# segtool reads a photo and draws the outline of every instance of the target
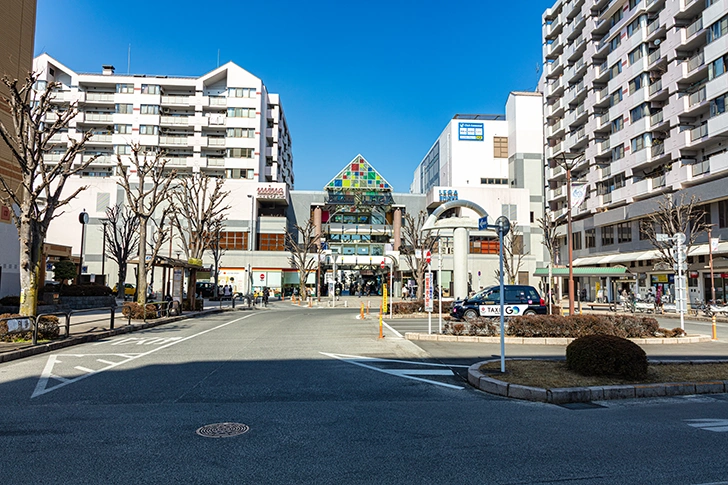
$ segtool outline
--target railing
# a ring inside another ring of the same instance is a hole
[[[114,101],[114,93],[108,93],[86,92],[86,101],[112,102]]]
[[[666,184],[666,177],[663,173],[663,175],[659,175],[651,178],[652,184],[652,189],[660,188],[665,186]]]
[[[170,158],[164,157],[167,161],[166,165],[167,167],[172,166],[186,166],[187,164],[187,158],[181,157],[168,157]]]
[[[585,127],[581,127],[576,133],[576,139],[579,140],[585,137],[586,135]]]
[[[187,145],[187,136],[160,136],[160,144],[179,145]]]
[[[73,310],[66,312],[56,312],[41,314],[36,316],[34,321],[39,322],[45,316],[61,316],[65,317],[65,334],[64,338],[70,338],[70,330],[72,325],[71,320],[72,316],[77,314],[104,311],[110,311],[109,329],[114,330],[114,322],[116,307],[114,304],[114,306],[77,310]],[[38,337],[38,325],[34,325],[32,341],[33,345],[37,345]],[[77,325],[86,323],[90,323],[87,321],[75,323]]]
[[[708,127],[707,123],[706,123],[690,130],[691,141],[696,141],[694,140],[700,139],[708,135]]]
[[[647,35],[649,35],[656,31],[659,27],[660,26],[659,21],[658,19],[647,25]]]
[[[102,165],[117,164],[117,157],[114,155],[100,155],[98,156],[91,154],[84,154],[82,158],[85,163],[95,156],[96,157],[92,163],[92,165]]]
[[[208,137],[208,146],[225,146],[225,138],[223,137]]]
[[[703,65],[704,65],[704,54],[705,53],[701,52],[700,53],[693,57],[688,60],[688,72],[690,72],[694,70]]]
[[[211,106],[226,106],[227,102],[226,98],[222,96],[210,96],[209,98],[209,102]]]
[[[552,190],[554,198],[555,197],[558,197],[562,195],[563,193],[563,186],[560,186]]]
[[[113,121],[113,114],[109,113],[93,113],[86,112],[84,115],[84,121],[89,122],[109,122]]]
[[[603,152],[610,149],[610,141],[611,140],[607,139],[603,141],[602,141],[600,145],[600,151]]]
[[[610,192],[611,193],[606,193],[602,195],[602,203],[611,203],[612,201],[612,193]]]
[[[654,126],[662,122],[663,122],[663,113],[664,112],[660,111],[651,115],[650,120],[651,126]]]
[[[189,122],[189,116],[175,116],[163,115],[160,119],[160,124],[182,125],[186,126]]]
[[[706,97],[706,88],[704,85],[704,87],[697,91],[689,95],[689,106],[693,106],[694,105],[702,102],[705,101]]]
[[[657,50],[650,54],[649,53],[648,60],[648,64],[652,64],[657,61],[660,57],[660,49],[657,49]]]
[[[702,16],[689,26],[687,28],[687,38],[693,37],[692,36],[703,28],[702,20]]]
[[[208,157],[207,160],[207,166],[210,167],[222,167],[226,164],[224,158],[218,158]]]
[[[178,104],[189,105],[189,96],[177,95],[166,95],[161,97],[161,104]]]
[[[53,153],[45,153],[43,157],[44,161],[49,162],[58,162],[62,159],[64,155],[63,154]]]
[[[653,157],[657,157],[663,155],[665,152],[665,147],[664,143],[658,143],[660,144],[655,144],[651,146],[651,156]]]
[[[599,73],[601,74],[608,70],[608,63],[606,60],[601,64],[599,66]]]
[[[662,90],[662,83],[661,79],[660,79],[655,82],[649,86],[649,95],[652,95]]]
[[[577,106],[576,111],[577,115],[584,113],[585,109],[585,105],[583,102]]]
[[[607,112],[600,116],[600,119],[601,127],[610,121],[609,113]]]
[[[89,141],[92,143],[102,142],[104,143],[113,141],[112,140],[112,135],[107,133],[93,133],[93,134]]]
[[[692,172],[692,176],[695,176],[710,172],[710,167],[709,158],[702,161],[694,164],[692,164],[691,168]]]

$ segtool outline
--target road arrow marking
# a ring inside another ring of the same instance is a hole
[[[728,419],[691,419],[689,420],[685,420],[689,426],[710,431],[717,432],[728,432]]]
[[[395,376],[444,387],[460,390],[464,389],[463,387],[432,380],[415,377],[419,375],[441,376],[446,375],[450,376],[454,375],[451,370],[439,369],[386,369],[367,364],[364,362],[377,363],[396,363],[421,366],[438,367],[460,367],[467,368],[467,366],[439,364],[377,358],[320,352],[320,354],[351,364],[372,370]]]

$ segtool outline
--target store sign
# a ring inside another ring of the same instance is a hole
[[[442,202],[453,201],[458,200],[458,191],[456,190],[441,190],[443,189],[439,190],[439,201]]]
[[[459,140],[474,141],[484,141],[484,127],[483,123],[458,123],[458,132]]]
[[[257,198],[262,199],[285,199],[285,191],[283,187],[258,187],[257,190]]]
[[[522,315],[528,309],[528,305],[504,305],[504,316],[517,316]],[[479,307],[480,315],[485,317],[492,316],[500,316],[500,305],[480,305]]]

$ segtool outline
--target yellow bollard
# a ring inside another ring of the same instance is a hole
[[[311,308],[312,308],[312,299],[310,296],[308,299],[308,307]]]
[[[384,338],[383,333],[383,326],[382,311],[382,307],[380,304],[379,319],[379,337],[380,339]]]
[[[716,340],[718,339],[717,334],[716,317],[714,314],[712,317],[712,340]]]
[[[363,320],[364,320],[364,305],[365,304],[361,303],[360,312],[360,319]]]

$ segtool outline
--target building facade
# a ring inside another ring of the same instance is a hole
[[[617,284],[603,277],[585,277],[579,282],[590,300],[594,298],[599,287],[608,290],[604,298],[615,299],[614,292],[624,288],[644,295],[651,287],[674,297],[674,270],[659,265],[657,252],[638,227],[666,195],[698,197],[713,228],[713,237],[728,237],[728,192],[725,187],[728,169],[726,97],[728,93],[728,76],[724,76],[728,53],[728,4],[726,0],[575,0],[557,2],[543,14],[543,44],[544,72],[541,85],[544,97],[547,197],[550,210],[564,228],[567,203],[565,160],[577,156],[571,173],[573,183],[586,193],[585,200],[572,209],[574,267],[599,267],[623,265],[632,276]],[[689,257],[689,300],[703,299],[710,290],[707,234],[701,234]],[[724,299],[728,285],[727,243],[721,243],[715,250],[715,281],[718,298]],[[560,238],[561,263],[565,263],[566,239]]]
[[[3,3],[3,13],[0,17],[0,77],[5,75],[22,83],[31,70],[32,66],[36,11],[36,0],[9,0]],[[18,232],[11,219],[11,207],[0,204],[0,245],[3,249],[0,253],[0,297],[20,294]],[[19,170],[4,142],[0,141],[0,175],[11,184],[20,183]],[[9,107],[0,100],[0,120],[11,132],[13,125]],[[5,85],[0,85],[1,93],[6,94]]]

